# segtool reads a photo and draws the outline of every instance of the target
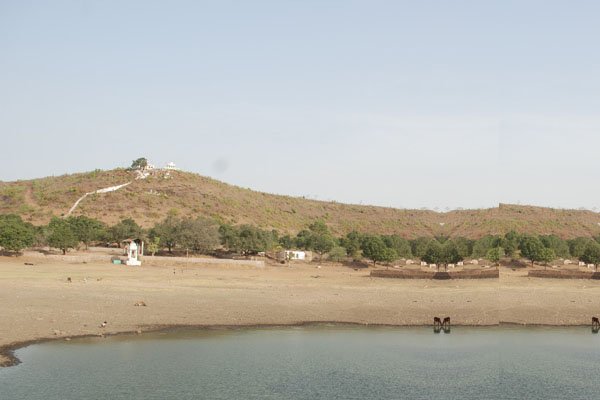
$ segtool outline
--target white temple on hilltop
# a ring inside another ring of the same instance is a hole
[[[175,164],[174,162],[168,162],[165,167],[164,169],[167,170],[180,170]]]

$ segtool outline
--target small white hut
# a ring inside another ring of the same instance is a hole
[[[276,256],[279,261],[304,261],[308,262],[312,261],[312,252],[308,251],[292,250],[284,250],[277,253]]]
[[[290,260],[306,260],[306,252],[302,251],[292,250],[286,250],[285,253],[286,258]]]
[[[125,241],[126,245],[124,249],[127,257],[125,264],[129,266],[141,266],[141,261],[140,257],[143,256],[144,242],[140,239],[135,240],[129,240]]]

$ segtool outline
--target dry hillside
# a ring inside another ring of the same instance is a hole
[[[294,233],[317,219],[324,219],[334,232],[342,234],[352,230],[377,233],[397,233],[407,238],[435,235],[463,236],[477,238],[490,233],[503,233],[512,229],[521,232],[541,234],[553,233],[565,238],[600,234],[600,215],[590,211],[553,209],[502,204],[497,208],[481,210],[465,210],[442,213],[425,210],[411,210],[344,204],[262,193],[234,186],[192,173],[175,171],[168,176],[160,170],[145,179],[135,180],[135,174],[123,169],[99,171],[22,181],[0,183],[0,213],[18,213],[25,219],[36,224],[47,223],[53,215],[64,215],[79,197],[88,192],[133,181],[132,183],[116,192],[90,195],[83,200],[72,215],[85,214],[111,224],[130,216],[146,228],[166,216],[169,211],[176,210],[180,216],[210,216],[220,221],[234,224],[249,223],[286,232]]]

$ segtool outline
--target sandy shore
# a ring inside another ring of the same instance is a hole
[[[116,266],[106,263],[76,263],[33,260],[34,266],[23,265],[28,259],[0,257],[0,348],[8,349],[20,343],[43,339],[142,331],[170,325],[206,326],[217,325],[282,325],[309,322],[332,322],[397,325],[429,325],[434,316],[451,316],[454,325],[494,325],[502,322],[524,324],[573,325],[589,324],[592,315],[600,315],[600,281],[527,278],[525,270],[515,271],[501,267],[501,279],[436,281],[371,278],[368,270],[355,270],[341,266],[325,266],[319,269],[312,265],[254,267],[234,265],[145,265],[140,268]],[[11,359],[2,353],[0,363],[7,364]],[[141,300],[148,306],[133,306]],[[108,322],[107,327],[99,327],[104,320]]]

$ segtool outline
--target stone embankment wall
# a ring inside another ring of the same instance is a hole
[[[593,279],[600,280],[600,272],[585,271],[563,270],[532,270],[528,272],[528,277],[546,278],[565,279]]]
[[[370,276],[375,277],[405,279],[490,279],[499,278],[499,271],[496,269],[484,269],[480,270],[471,270],[442,272],[436,272],[412,270],[375,270],[371,271]]]

